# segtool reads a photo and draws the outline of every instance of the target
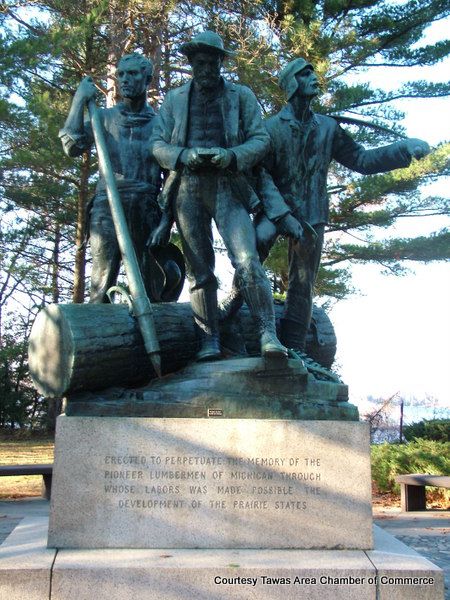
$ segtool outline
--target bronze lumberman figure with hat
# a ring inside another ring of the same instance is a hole
[[[287,94],[288,103],[279,113],[265,121],[271,140],[271,149],[265,163],[275,185],[293,216],[301,222],[311,224],[318,237],[313,239],[309,252],[295,239],[289,238],[289,281],[284,313],[280,323],[280,335],[282,342],[291,348],[303,351],[312,311],[313,289],[319,266],[324,236],[324,229],[328,221],[329,203],[327,193],[327,176],[330,163],[333,159],[345,166],[362,174],[373,174],[409,166],[412,157],[421,158],[429,152],[428,143],[415,139],[409,139],[378,148],[367,150],[350,137],[334,118],[314,113],[310,108],[311,101],[319,92],[318,80],[312,65],[302,58],[297,58],[286,65],[279,75],[279,85]],[[259,247],[263,261],[266,257],[277,236],[277,226],[273,223],[265,228],[261,222],[258,228]]]
[[[237,284],[259,326],[261,337],[261,351],[264,356],[286,356],[286,350],[276,338],[273,303],[270,286],[258,257],[255,233],[249,213],[260,209],[258,200],[252,192],[244,173],[258,163],[268,151],[269,139],[263,125],[255,96],[249,88],[225,81],[220,74],[223,58],[233,53],[224,49],[222,38],[214,32],[205,31],[181,46],[181,52],[186,55],[193,71],[193,77],[190,82],[168,93],[162,105],[154,127],[151,143],[153,153],[161,166],[171,171],[160,198],[163,209],[163,219],[152,240],[153,244],[167,241],[172,221],[172,210],[181,239],[190,287],[190,298],[196,324],[200,331],[202,343],[197,360],[213,360],[221,357],[218,330],[217,281],[214,272],[214,255],[211,223],[213,218],[235,269]]]

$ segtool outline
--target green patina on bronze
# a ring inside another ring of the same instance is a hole
[[[192,81],[168,93],[155,120],[144,94],[151,77],[144,58],[121,59],[118,74],[123,103],[102,113],[111,159],[125,206],[129,196],[151,199],[150,205],[138,204],[145,222],[150,213],[162,218],[145,231],[150,247],[166,246],[174,219],[177,225],[187,266],[195,328],[174,305],[157,327],[162,348],[164,378],[137,389],[126,389],[123,385],[140,385],[141,340],[131,317],[118,308],[97,316],[106,326],[104,335],[84,334],[82,312],[63,307],[41,317],[30,345],[31,360],[41,337],[52,331],[54,351],[52,360],[36,357],[36,381],[51,394],[67,391],[67,415],[175,417],[358,420],[358,410],[348,402],[348,388],[329,370],[331,361],[317,363],[304,352],[307,332],[315,338],[316,348],[321,345],[319,327],[312,327],[312,297],[328,217],[327,176],[331,160],[366,175],[408,166],[413,157],[420,158],[430,152],[427,143],[410,138],[378,149],[365,150],[343,130],[336,119],[314,113],[309,106],[319,90],[313,65],[298,57],[281,70],[279,82],[289,101],[280,112],[263,123],[255,96],[249,88],[225,80],[221,75],[222,59],[232,55],[215,32],[202,32],[180,48],[193,69]],[[286,302],[282,309],[278,334],[289,351],[278,341],[270,287],[261,264],[279,235],[289,236],[289,283]],[[82,109],[96,91],[91,81],[81,83],[61,136],[67,153],[75,155],[91,144],[89,124],[83,124]],[[214,219],[235,269],[234,290],[219,312],[211,228]],[[235,318],[243,297],[257,326],[242,332],[247,317]],[[104,230],[95,231],[95,217],[91,237],[97,234],[105,251],[115,243]],[[105,184],[100,178],[92,215],[100,214]],[[94,253],[94,269],[107,270],[109,279],[115,269]],[[102,381],[93,357],[101,346],[110,354],[101,362]],[[127,127],[139,131],[139,145],[131,147],[125,133]],[[156,205],[161,168],[170,171]],[[104,299],[94,291],[105,284],[92,284],[91,302]],[[226,347],[228,356],[247,352],[246,356],[218,361]],[[133,233],[138,217],[129,216],[135,246],[140,234]],[[70,360],[61,361],[62,347],[70,349]],[[263,358],[250,356],[260,350]],[[190,363],[196,353],[198,364]],[[127,169],[120,171],[121,160]]]
[[[134,53],[122,56],[117,65],[117,81],[121,99],[115,106],[98,111],[98,124],[102,130],[104,141],[103,151],[109,159],[139,266],[144,279],[147,295],[153,301],[173,301],[178,298],[183,285],[184,271],[183,261],[177,263],[170,251],[161,250],[157,261],[145,246],[159,223],[161,214],[157,201],[161,179],[161,169],[149,150],[149,142],[156,115],[153,109],[146,101],[147,89],[152,79],[153,63],[141,54]],[[116,282],[119,271],[121,256],[108,200],[104,173],[100,173],[95,194],[87,209],[92,262],[90,301],[96,303],[108,302],[107,291]],[[91,120],[84,120],[84,111],[95,98],[98,91],[91,77],[85,77],[78,86],[64,126],[59,133],[64,151],[70,157],[79,156],[94,144],[94,134]],[[166,285],[166,274],[171,272],[177,269],[177,281]]]
[[[328,222],[329,202],[327,191],[327,177],[330,163],[333,159],[348,168],[365,175],[384,172],[408,166],[413,158],[423,158],[430,150],[427,143],[416,139],[406,139],[383,147],[367,150],[351,138],[334,118],[315,113],[310,109],[311,102],[319,93],[318,79],[311,64],[302,58],[296,58],[287,64],[280,73],[279,84],[286,94],[289,103],[279,112],[265,122],[271,141],[270,150],[263,162],[264,168],[275,186],[261,185],[260,192],[264,205],[269,204],[264,198],[266,194],[273,200],[273,194],[278,191],[278,207],[284,203],[285,209],[304,228],[301,235],[290,235],[288,255],[289,263],[289,281],[284,314],[281,321],[280,339],[286,346],[304,351],[305,338],[310,324],[314,286],[320,262],[325,228]],[[279,234],[286,234],[285,223],[281,224],[266,211],[266,216],[257,221],[257,238],[261,259],[265,260]]]
[[[65,413],[70,416],[86,416],[173,417],[189,417],[208,418],[208,408],[222,416],[210,416],[210,418],[287,419],[312,420],[342,420],[359,421],[358,409],[348,402],[348,387],[341,383],[316,380],[298,360],[289,360],[287,364],[268,363],[261,358],[240,358],[217,362],[193,363],[178,373],[172,374],[145,387],[132,390],[115,388],[101,392],[73,394],[69,399]]]
[[[257,100],[250,88],[227,81],[221,75],[222,60],[232,52],[224,49],[223,41],[217,33],[205,31],[201,33],[179,49],[187,57],[194,77],[188,83],[168,93],[162,105],[153,130],[151,145],[155,157],[161,167],[171,171],[159,199],[164,212],[161,224],[154,236],[154,242],[165,241],[174,217],[180,235],[190,287],[190,300],[201,343],[197,357],[199,361],[216,360],[221,357],[219,338],[219,317],[217,303],[217,281],[214,271],[214,255],[211,225],[213,220],[222,238],[235,271],[236,283],[245,299],[258,327],[262,355],[287,356],[286,350],[277,339],[272,297],[269,283],[258,257],[255,231],[249,214],[261,208],[260,202],[248,182],[246,173],[260,162],[268,150],[269,138],[262,121]]]

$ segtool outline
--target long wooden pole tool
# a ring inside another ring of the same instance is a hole
[[[156,334],[151,304],[147,295],[134,248],[127,224],[105,140],[102,123],[95,102],[91,99],[88,106],[98,156],[99,170],[105,182],[107,195],[125,271],[130,289],[132,300],[133,312],[137,319],[147,352],[157,375],[161,378],[161,366],[160,349]]]

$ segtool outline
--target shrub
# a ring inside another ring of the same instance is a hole
[[[450,471],[450,442],[441,442],[422,439],[417,439],[407,444],[388,444],[372,445],[371,451],[372,467],[372,478],[381,492],[388,492],[399,493],[399,486],[395,481],[395,476],[401,474],[420,473],[438,475],[447,475]]]
[[[404,427],[403,431],[405,439],[409,441],[415,439],[421,438],[422,439],[439,441],[444,442],[450,442],[450,419],[435,419],[433,420],[425,420]]]

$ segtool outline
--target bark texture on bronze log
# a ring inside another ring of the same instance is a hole
[[[151,368],[136,321],[130,314],[126,305],[104,304],[60,304],[46,306],[38,315],[32,329],[29,342],[29,367],[34,384],[40,393],[51,398],[86,390],[99,390],[114,386],[128,387],[146,384],[151,376]],[[160,344],[163,374],[171,373],[181,368],[194,358],[198,345],[189,303],[162,303],[153,305],[157,336]],[[331,366],[336,351],[336,340],[332,325],[324,311],[315,306],[314,315],[314,329],[308,334],[307,351],[311,357],[327,367]],[[259,350],[258,336],[248,310],[245,306],[238,321],[224,337],[237,339],[241,334],[249,354],[257,354]],[[281,315],[282,307],[276,306],[277,317]]]

